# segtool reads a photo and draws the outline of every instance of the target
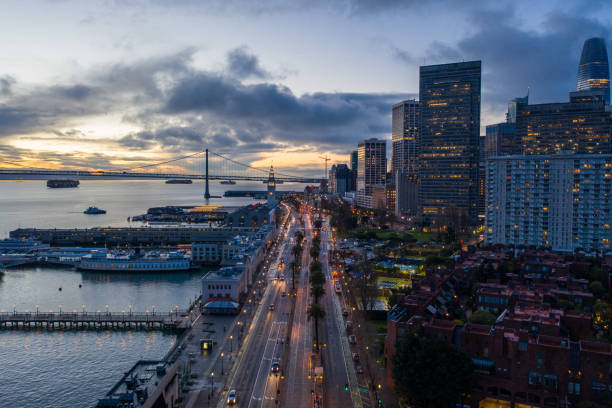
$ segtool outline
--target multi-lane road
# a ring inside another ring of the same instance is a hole
[[[266,285],[261,296],[253,305],[257,308],[250,323],[243,329],[231,367],[222,385],[223,392],[218,393],[216,402],[218,408],[226,406],[227,393],[231,390],[237,390],[237,406],[247,408],[287,407],[296,408],[323,407],[360,408],[364,406],[360,396],[358,381],[353,363],[342,314],[344,302],[342,296],[335,293],[332,272],[329,262],[330,243],[328,222],[324,221],[324,227],[321,232],[320,258],[326,278],[325,295],[319,300],[327,315],[319,324],[321,347],[320,355],[313,347],[314,329],[312,321],[308,319],[307,310],[312,301],[309,288],[309,265],[311,261],[309,251],[313,236],[313,220],[308,212],[303,214],[304,224],[299,222],[300,214],[284,205],[287,216],[285,226],[280,232],[275,252],[269,257],[261,278]],[[301,261],[301,270],[295,277],[295,292],[292,287],[290,266],[292,259],[292,248],[295,242],[295,234],[298,230],[303,232],[305,237]],[[315,365],[323,365],[323,381],[319,377],[315,383]],[[322,397],[318,405],[314,400],[317,395]],[[278,364],[278,372],[272,368]]]

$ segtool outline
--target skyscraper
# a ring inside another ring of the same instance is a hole
[[[394,105],[392,109],[392,156],[391,171],[394,173],[399,170],[408,173],[415,174],[417,170],[418,148],[418,137],[419,103],[415,100],[405,100]]]
[[[356,171],[357,171],[358,163],[358,152],[359,151],[355,150],[351,152],[350,157],[351,170]]]
[[[612,119],[605,106],[603,90],[584,90],[570,93],[570,101],[563,103],[553,103],[529,105],[525,104],[517,106],[516,132],[514,154],[551,154],[563,151],[571,151],[584,154],[608,154],[612,152]]]
[[[577,90],[602,90],[604,93],[604,99],[607,104],[610,104],[610,95],[609,72],[608,59],[606,45],[603,38],[591,38],[585,41],[578,70],[577,86]]]
[[[418,152],[418,135],[419,113],[419,103],[415,100],[405,100],[394,105],[392,109],[392,156],[391,171],[392,181],[396,189],[395,210],[396,215],[408,214],[412,215],[416,213],[417,208]]]
[[[386,141],[373,138],[362,141],[358,145],[357,187],[357,204],[363,207],[372,208],[372,194],[375,186],[384,186],[386,183]]]
[[[481,61],[466,62],[420,67],[420,82],[419,171],[419,212],[426,219],[437,222],[442,226],[451,223],[458,227],[477,222],[480,113],[481,79]]]

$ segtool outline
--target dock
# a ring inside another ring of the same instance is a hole
[[[117,313],[103,311],[91,312],[35,312],[2,311],[0,315],[0,329],[8,329],[15,330],[20,329],[43,328],[51,330],[58,329],[106,329],[110,328],[123,329],[152,329],[157,328],[175,330],[184,330],[191,326],[190,314],[183,312],[161,313],[145,313],[125,312]]]

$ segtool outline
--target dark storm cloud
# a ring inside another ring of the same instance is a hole
[[[95,93],[94,89],[88,86],[81,84],[77,84],[75,85],[66,87],[60,86],[54,89],[63,96],[79,101],[82,101],[87,98],[91,95]]]
[[[241,47],[230,51],[227,56],[227,69],[230,75],[234,76],[237,78],[247,78],[251,77],[261,79],[265,79],[270,77],[269,73],[261,67],[258,57],[251,53],[249,51],[246,47]]]
[[[527,94],[527,88],[531,86],[531,100],[535,102],[567,101],[569,91],[575,89],[577,69],[583,42],[588,38],[596,36],[610,37],[610,29],[596,19],[560,13],[553,13],[548,15],[542,25],[543,30],[537,31],[522,29],[513,14],[508,11],[478,11],[471,16],[476,30],[473,34],[459,41],[455,45],[436,43],[432,45],[428,56],[437,63],[453,61],[460,59],[481,59],[483,63],[483,100],[497,110],[504,109],[509,99]]]

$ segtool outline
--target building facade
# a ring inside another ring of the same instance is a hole
[[[372,195],[374,186],[380,185],[384,186],[386,183],[387,166],[386,153],[386,140],[381,140],[372,138],[362,141],[358,145],[357,197],[357,205],[368,208],[372,208]]]
[[[420,94],[419,149],[419,169],[418,173],[419,189],[419,213],[426,219],[439,222],[440,226],[447,224],[449,220],[463,225],[472,224],[477,221],[478,191],[478,176],[480,120],[481,74],[481,61],[467,62],[420,67]]]
[[[578,70],[577,85],[577,90],[602,90],[604,94],[604,100],[608,105],[610,101],[609,69],[607,51],[604,38],[590,38],[585,41],[583,48]]]
[[[553,154],[562,151],[572,151],[576,153],[593,154],[607,154],[612,153],[612,119],[610,111],[606,109],[603,92],[599,90],[592,90],[571,92],[569,102],[526,105],[518,105],[517,110],[516,133],[516,145],[513,150],[513,154]]]
[[[538,246],[548,247],[561,251],[575,251],[580,249],[590,253],[600,252],[607,253],[611,250],[612,231],[609,226],[612,222],[612,155],[581,155],[566,153],[554,155],[501,156],[489,158],[487,162],[487,180],[485,241],[489,244]]]
[[[512,155],[515,143],[516,131],[516,123],[504,122],[486,126],[486,131],[484,153],[485,161],[487,157]]]
[[[417,100],[405,100],[394,105],[392,109],[392,151],[391,170],[392,180],[396,190],[396,198],[393,210],[397,216],[406,214],[413,215],[417,213],[418,175],[418,148],[419,104]]]
[[[352,181],[352,176],[351,171],[346,164],[340,164],[336,165],[332,165],[330,172],[330,188],[332,193],[343,195],[347,192],[351,191]]]

